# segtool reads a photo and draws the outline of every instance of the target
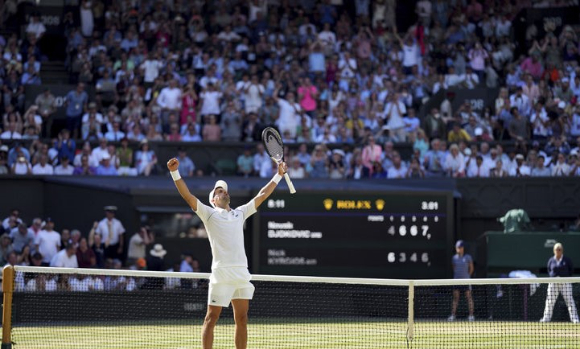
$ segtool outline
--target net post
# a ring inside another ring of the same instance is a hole
[[[3,295],[2,326],[2,340],[1,349],[11,349],[12,347],[11,335],[12,323],[12,302],[14,286],[15,274],[14,267],[10,265],[3,267],[2,287]]]
[[[414,281],[410,279],[409,283],[408,296],[408,319],[407,340],[408,342],[412,342],[414,335]]]

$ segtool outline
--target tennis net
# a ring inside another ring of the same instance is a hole
[[[572,323],[566,301],[580,301],[580,278],[539,279],[404,280],[325,278],[253,275],[253,282],[257,288],[250,306],[248,332],[248,348],[304,348],[315,349],[361,348],[580,348],[580,325]],[[201,348],[201,328],[206,309],[209,274],[114,270],[17,267],[12,274],[4,272],[4,316],[3,347],[24,348]],[[215,331],[214,348],[234,348],[234,324],[231,306],[223,311]],[[553,300],[553,313],[549,322],[538,322],[543,317],[548,291],[553,298],[556,289],[565,295]],[[450,319],[454,289],[461,295],[454,319]],[[466,299],[466,290],[472,296],[474,321],[469,321],[470,308]]]

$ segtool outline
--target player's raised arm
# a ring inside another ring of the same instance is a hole
[[[281,162],[278,166],[278,172],[274,176],[259,192],[254,199],[256,209],[269,197],[274,190],[277,185],[287,171],[287,166],[285,162]]]
[[[178,170],[179,162],[176,158],[172,158],[167,162],[167,166],[173,179],[178,191],[182,197],[194,211],[197,211],[197,198],[192,194],[190,192],[186,184],[180,175]]]

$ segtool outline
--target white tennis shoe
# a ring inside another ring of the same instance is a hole
[[[550,320],[546,318],[542,318],[540,321],[541,323],[550,322]]]
[[[455,315],[450,315],[447,320],[450,322],[452,322],[456,320],[456,319]]]
[[[471,315],[468,317],[468,321],[471,322],[475,321],[475,319],[473,315]]]

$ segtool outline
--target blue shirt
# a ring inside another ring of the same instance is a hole
[[[194,271],[190,264],[185,260],[184,259],[181,263],[179,272],[194,272]]]
[[[95,173],[96,175],[109,176],[116,176],[119,174],[118,173],[115,167],[112,164],[108,166],[110,167],[106,167],[102,165],[99,165],[96,169]]]
[[[455,254],[452,259],[452,263],[454,272],[454,279],[466,279],[470,278],[469,269],[469,264],[473,262],[472,258],[469,254],[465,254],[462,256]]]
[[[195,170],[195,165],[192,160],[188,157],[183,158],[178,158],[179,162],[179,166],[178,168],[179,172],[185,176],[189,176],[190,172],[196,171]]]
[[[572,276],[573,272],[573,265],[571,259],[567,257],[563,256],[562,257],[559,263],[555,257],[551,257],[548,262],[547,267],[548,273],[550,277],[568,277]]]
[[[69,139],[69,140],[65,142],[61,142],[61,145],[59,149],[59,141],[55,141],[54,144],[54,149],[55,149],[59,152],[58,154],[59,158],[66,156],[71,161],[73,161],[75,155],[76,145],[75,141],[71,139]]]
[[[87,101],[88,101],[88,97],[87,93],[83,91],[81,94],[78,94],[76,90],[72,90],[66,95],[66,99],[68,103],[66,110],[67,117],[79,117],[82,115],[84,106]]]
[[[312,72],[323,72],[326,70],[324,53],[320,52],[313,52],[309,54],[309,71]]]
[[[18,155],[16,148],[11,148],[8,154],[8,158],[7,162],[10,167],[17,161]],[[30,162],[30,155],[29,151],[25,148],[21,146],[20,150],[28,162]]]

